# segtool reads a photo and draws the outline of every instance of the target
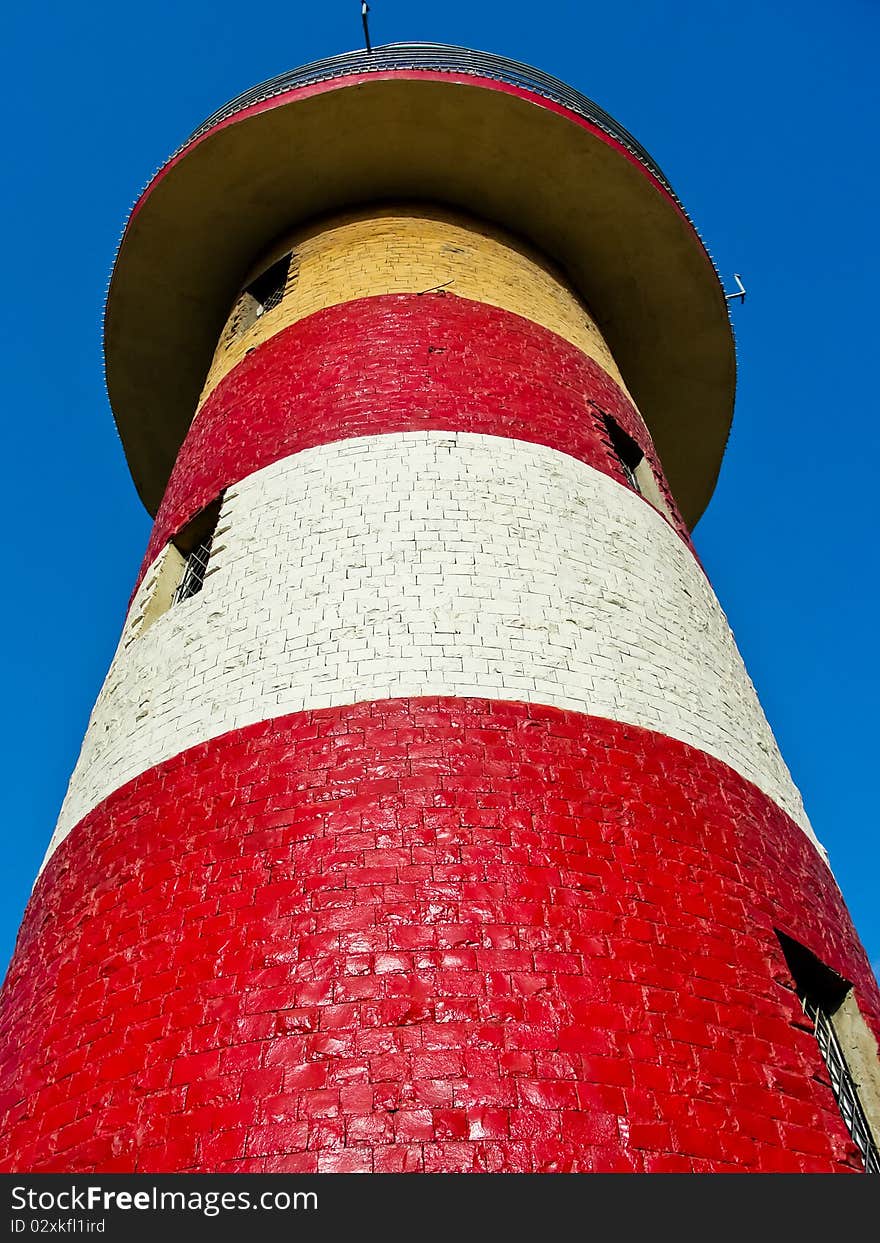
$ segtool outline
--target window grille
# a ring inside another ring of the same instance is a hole
[[[634,439],[627,434],[610,416],[603,414],[602,418],[609,441],[620,466],[629,485],[634,491],[641,494],[642,490],[637,479],[636,470],[644,458],[644,454]]]
[[[291,264],[292,254],[287,254],[268,268],[247,287],[245,293],[250,295],[257,303],[256,316],[264,314],[280,304],[284,296]]]
[[[213,532],[194,546],[187,559],[182,578],[174,597],[175,604],[190,598],[202,590],[203,585],[210,555]]]
[[[804,1011],[813,1023],[815,1036],[829,1072],[833,1092],[843,1119],[855,1144],[861,1153],[867,1173],[880,1174],[880,1153],[874,1141],[843,1051],[837,1038],[827,1010],[816,1000],[809,996],[803,996],[802,1003]]]
[[[876,1066],[876,1044],[859,1011],[850,983],[820,960],[808,949],[777,928],[777,935],[803,1010],[810,1021],[828,1073],[833,1094],[843,1120],[863,1160],[866,1173],[880,1173],[880,1154],[866,1111],[866,1102],[874,1109],[878,1103],[871,1066]],[[851,1071],[847,1051],[849,1045],[866,1076],[861,1091]]]
[[[620,464],[629,485],[634,491],[638,492],[640,491],[634,471],[625,460],[620,459]]]

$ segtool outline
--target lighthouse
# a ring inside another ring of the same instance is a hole
[[[136,490],[155,519],[119,641],[25,916],[0,1006],[0,1166],[8,1172],[877,1172],[880,1129],[880,996],[867,959],[689,535],[712,496],[732,418],[736,366],[727,299],[707,249],[658,164],[624,128],[583,94],[529,66],[455,46],[396,44],[318,61],[253,88],[212,115],[160,169],[132,209],[112,272],[104,330],[108,395]]]

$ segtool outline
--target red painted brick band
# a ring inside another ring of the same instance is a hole
[[[320,311],[270,337],[225,377],[205,401],[181,449],[157,517],[139,578],[168,540],[223,489],[275,461],[306,448],[349,437],[418,430],[453,430],[503,436],[544,444],[571,455],[625,483],[625,477],[605,435],[597,407],[612,416],[641,447],[652,466],[683,539],[688,540],[645,425],[633,405],[599,365],[556,334],[514,313],[454,296],[402,294],[364,298]]]
[[[4,1171],[680,1170],[847,1171],[859,1168],[813,1036],[804,1023],[773,928],[780,927],[853,982],[868,1020],[880,1032],[880,998],[835,883],[806,837],[771,801],[721,763],[687,746],[634,727],[543,707],[479,700],[386,700],[280,718],[213,740],[145,773],[98,806],[59,848],[39,881],[25,917],[0,1009],[0,1129]]]

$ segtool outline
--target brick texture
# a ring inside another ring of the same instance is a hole
[[[458,297],[511,311],[558,334],[596,362],[624,392],[624,382],[608,347],[584,305],[560,272],[530,247],[492,224],[434,206],[390,206],[341,215],[300,229],[274,247],[255,271],[264,270],[274,258],[292,252],[293,260],[282,302],[241,332],[234,314],[222,335],[205,386],[203,397],[252,349],[282,329],[327,307],[377,295],[402,293],[419,294],[440,290]]]
[[[429,431],[359,437],[300,451],[249,476],[227,492],[203,590],[133,636],[128,624],[94,711],[52,844],[113,789],[184,748],[232,729],[289,712],[385,697],[437,694],[513,699],[579,710],[656,729],[713,753],[765,790],[808,830],[801,800],[779,753],[718,601],[691,553],[661,515],[632,490],[567,454],[536,444],[494,436]],[[132,627],[146,612],[139,596],[131,608]]]
[[[306,448],[353,436],[426,429],[478,432],[532,441],[564,451],[623,482],[620,464],[604,434],[597,410],[607,412],[640,445],[651,465],[682,537],[688,539],[647,430],[633,403],[597,363],[561,337],[519,315],[443,292],[423,295],[393,294],[356,300],[322,310],[276,333],[250,353],[219,383],[202,406],[181,449],[151,535],[139,580],[168,540],[223,489],[276,460]]]
[[[29,904],[0,1008],[0,1165],[4,1171],[570,1171],[851,1171],[860,1168],[832,1095],[818,1048],[800,1012],[773,927],[789,933],[853,983],[867,1021],[880,1033],[880,997],[832,877],[805,835],[765,796],[720,762],[675,741],[634,727],[541,706],[461,699],[381,701],[283,717],[210,741],[139,776],[92,812],[52,857]]]

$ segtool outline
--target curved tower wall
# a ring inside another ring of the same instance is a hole
[[[162,501],[113,664],[93,714],[3,992],[0,1094],[8,1170],[855,1171],[860,1165],[796,994],[780,931],[853,985],[863,1017],[878,1031],[877,986],[666,481],[650,435],[590,309],[556,266],[515,236],[460,211],[399,201],[312,221],[269,247],[242,283],[247,290],[276,259],[292,254],[281,300],[242,328],[244,302],[235,300]],[[175,603],[182,532],[220,504],[203,589]],[[634,473],[621,457],[619,431],[645,456]]]
[[[115,660],[99,698],[50,850],[96,803],[143,770],[209,738],[280,714],[390,697],[465,695],[543,703],[651,728],[705,749],[756,783],[808,830],[802,806],[770,732],[719,607],[689,544],[648,433],[590,314],[560,276],[508,236],[469,218],[402,207],[321,224],[282,242],[258,268],[292,251],[292,275],[281,303],[236,336],[234,314],[220,338],[200,406],[160,510]],[[204,591],[146,627],[168,541],[220,495],[224,501]],[[608,436],[608,415],[640,446],[655,480],[653,502],[634,490]]]

